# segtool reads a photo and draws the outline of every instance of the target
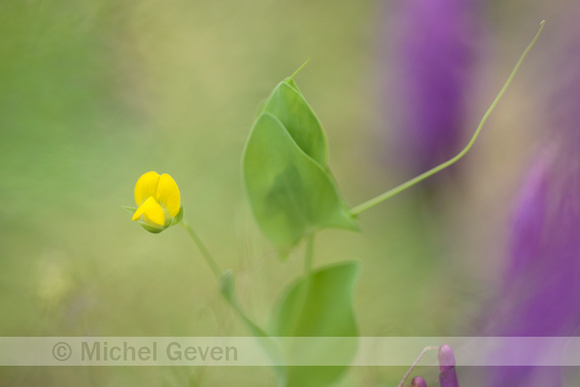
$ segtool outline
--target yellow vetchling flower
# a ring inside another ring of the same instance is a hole
[[[182,216],[182,209],[179,189],[175,181],[170,175],[166,174],[159,175],[157,172],[151,171],[142,175],[138,180],[135,187],[134,194],[135,200],[138,207],[134,213],[132,219],[134,221],[140,221],[142,226],[149,231],[157,233],[170,226],[180,221]]]

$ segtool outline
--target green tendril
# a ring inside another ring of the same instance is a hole
[[[402,184],[378,196],[355,207],[350,210],[351,214],[357,215],[394,196],[435,174],[452,165],[461,159],[471,148],[478,137],[483,126],[501,98],[504,94],[528,53],[535,43],[543,29],[546,20],[543,20],[535,36],[525,50],[516,64],[504,85],[484,115],[471,139],[465,148],[454,157],[447,161]]]

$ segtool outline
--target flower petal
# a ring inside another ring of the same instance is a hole
[[[133,221],[137,220],[141,220],[148,224],[152,226],[159,227],[164,227],[165,221],[165,214],[162,207],[155,200],[151,195],[137,210],[134,214],[132,218]]]
[[[180,192],[178,187],[175,181],[170,175],[166,174],[162,174],[159,179],[159,182],[157,188],[157,192],[155,198],[159,204],[160,204],[168,210],[170,216],[172,217],[176,216],[179,212],[181,204],[180,197]]]
[[[155,197],[160,177],[158,173],[154,171],[150,171],[142,175],[138,180],[135,187],[134,194],[135,200],[137,205],[140,206],[150,197]]]

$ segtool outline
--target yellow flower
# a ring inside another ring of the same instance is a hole
[[[144,228],[151,232],[157,233],[170,226],[177,223],[181,220],[183,213],[181,205],[180,194],[179,188],[173,178],[167,174],[160,175],[153,170],[142,175],[137,181],[134,192],[135,200],[138,207],[134,213],[132,219],[134,221],[139,221]]]

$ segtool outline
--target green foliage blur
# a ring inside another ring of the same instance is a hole
[[[382,103],[376,81],[390,66],[380,47],[384,26],[392,21],[385,1],[252,1],[120,0],[82,1],[0,0],[0,258],[0,336],[247,336],[247,329],[222,298],[212,275],[186,233],[176,226],[157,236],[142,230],[120,206],[133,206],[133,187],[140,175],[151,170],[172,175],[179,185],[186,217],[224,269],[235,269],[238,296],[249,316],[267,326],[273,304],[302,271],[302,245],[282,264],[275,248],[262,236],[248,206],[241,178],[241,154],[259,105],[277,83],[310,57],[312,61],[295,78],[328,133],[330,167],[347,202],[354,206],[409,178],[399,164],[386,164],[380,139],[393,128],[381,120]],[[533,143],[534,97],[529,91],[534,79],[531,66],[517,79],[456,179],[450,179],[435,197],[416,188],[360,216],[361,234],[337,230],[324,231],[317,240],[314,267],[357,259],[361,266],[354,302],[360,336],[457,336],[473,325],[481,306],[492,294],[505,245],[505,230],[512,195]],[[160,367],[0,368],[0,386],[138,385],[143,386],[270,386],[276,382],[272,369],[252,367],[212,368]],[[542,18],[554,11],[540,2],[518,1],[491,4],[488,19],[494,57],[483,60],[478,75],[485,80],[472,97],[467,139]],[[339,386],[395,385],[406,369],[351,368]]]

